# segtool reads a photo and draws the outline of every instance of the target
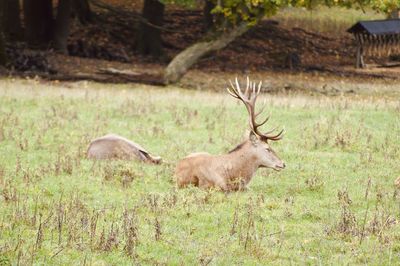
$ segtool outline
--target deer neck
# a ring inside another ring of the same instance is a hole
[[[251,148],[251,143],[245,142],[242,147],[238,149],[233,152],[226,155],[226,162],[228,167],[229,179],[242,178],[247,183],[249,182],[256,171],[259,167],[259,162],[256,155],[254,153]]]

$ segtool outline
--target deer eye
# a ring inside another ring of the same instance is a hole
[[[269,148],[266,148],[266,151],[271,152],[273,151]]]

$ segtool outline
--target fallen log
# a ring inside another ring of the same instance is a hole
[[[151,85],[161,86],[165,86],[166,84],[164,83],[163,76],[162,74],[139,73],[127,70],[120,70],[112,68],[108,68],[104,69],[102,68],[97,71],[97,73],[117,77],[126,81],[134,83],[139,83]]]

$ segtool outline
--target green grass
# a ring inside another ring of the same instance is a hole
[[[175,163],[190,152],[205,151],[212,153],[226,152],[240,142],[247,126],[246,110],[225,93],[190,91],[173,88],[158,88],[130,85],[103,85],[81,82],[54,86],[35,81],[1,80],[0,88],[0,264],[77,265],[120,265],[145,264],[188,265],[345,264],[396,265],[400,263],[399,197],[392,183],[400,174],[400,106],[398,101],[390,100],[342,97],[337,98],[275,95],[267,95],[268,110],[272,115],[269,126],[285,126],[286,134],[283,140],[272,145],[288,166],[281,173],[263,169],[258,170],[247,191],[226,194],[216,191],[206,191],[195,188],[177,189],[173,177]],[[166,163],[159,166],[119,161],[95,163],[84,157],[89,140],[110,132],[120,134],[141,144],[154,154],[162,156]]]
[[[281,11],[272,18],[279,21],[284,25],[292,27],[299,27],[309,31],[322,33],[330,35],[333,37],[341,36],[345,34],[347,29],[351,27],[355,23],[361,20],[385,19],[385,14],[376,12],[372,10],[366,9],[364,13],[361,9],[351,9],[336,7],[331,8],[322,6],[309,10],[302,8],[288,8]]]

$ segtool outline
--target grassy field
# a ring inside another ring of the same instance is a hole
[[[287,130],[284,140],[271,144],[288,166],[281,172],[259,169],[246,192],[225,193],[215,191],[205,191],[195,188],[177,190],[173,177],[175,162],[187,154],[196,151],[224,153],[240,143],[247,128],[246,110],[225,93],[217,93],[127,85],[103,85],[83,82],[52,85],[33,80],[0,80],[0,265],[133,265],[194,265],[341,264],[398,265],[400,261],[400,196],[392,184],[400,174],[400,101],[351,96],[332,97],[292,95],[265,95],[272,116],[269,126],[282,126]],[[141,144],[154,154],[162,156],[165,163],[159,166],[120,161],[96,163],[85,158],[85,152],[91,139],[111,132],[125,136]]]
[[[308,10],[304,8],[288,8],[283,10],[272,18],[279,21],[284,25],[292,27],[299,27],[309,31],[327,34],[333,37],[341,36],[346,34],[346,30],[352,26],[355,23],[361,20],[385,19],[386,18],[385,14],[379,13],[375,11],[366,9],[364,13],[361,9],[352,9],[336,7],[332,7],[330,8],[322,6],[323,7],[315,7],[314,9]]]

